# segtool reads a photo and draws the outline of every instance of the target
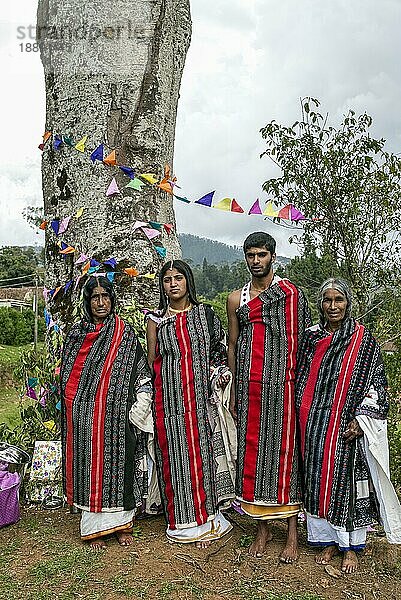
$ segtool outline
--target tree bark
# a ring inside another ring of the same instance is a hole
[[[141,273],[158,271],[163,261],[143,234],[131,232],[135,220],[175,224],[172,197],[154,186],[145,186],[140,192],[125,187],[130,180],[118,167],[90,161],[89,154],[103,142],[106,154],[116,149],[117,164],[132,167],[136,173],[154,173],[161,177],[166,163],[172,166],[177,104],[182,73],[191,35],[191,25],[189,0],[96,0],[86,3],[81,0],[39,0],[37,24],[37,39],[45,72],[46,92],[46,131],[70,137],[75,145],[84,135],[88,135],[85,154],[63,144],[57,151],[49,142],[43,153],[42,174],[45,215],[47,219],[61,218],[72,215],[82,206],[85,210],[79,219],[72,218],[67,232],[57,238],[48,226],[46,233],[46,260],[47,286],[56,287],[80,275],[74,264],[75,256],[62,257],[57,244],[59,239],[87,255],[100,261],[114,257],[124,266],[135,266]],[[119,295],[125,297],[132,295],[141,306],[156,302],[156,284],[146,279],[128,279],[124,276],[119,279]],[[73,297],[69,293],[54,300],[54,309],[58,310],[61,323],[69,322]],[[163,232],[161,242],[167,249],[167,260],[180,256],[180,249],[174,226],[173,233]],[[106,197],[105,192],[114,176],[122,194]]]

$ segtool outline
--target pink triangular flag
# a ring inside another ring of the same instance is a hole
[[[161,235],[160,231],[158,231],[152,228],[142,227],[141,229],[145,235],[146,235],[149,240],[153,239]]]
[[[106,192],[106,196],[110,196],[121,193],[117,185],[117,183],[114,177],[113,178]]]
[[[82,253],[81,253],[79,257],[75,262],[75,265],[78,265],[84,263],[88,260],[89,257]]]
[[[68,216],[61,220],[59,226],[58,234],[64,233],[68,228],[71,217],[72,216]]]
[[[249,210],[248,215],[255,214],[262,214],[262,211],[260,207],[259,200],[260,199],[257,199]]]
[[[149,224],[148,222],[136,221],[135,222],[133,226],[132,231],[136,231],[136,230],[141,228],[144,227],[148,226]]]

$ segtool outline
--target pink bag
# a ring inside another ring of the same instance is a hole
[[[0,527],[14,523],[18,521],[20,517],[19,498],[19,489],[21,480],[20,476],[17,472],[13,473],[8,473],[8,464],[0,461]]]

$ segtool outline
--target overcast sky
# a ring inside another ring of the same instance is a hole
[[[389,150],[401,152],[401,71],[399,67],[401,52],[401,0],[192,0],[193,36],[185,67],[178,113],[174,170],[185,195],[194,200],[215,188],[216,198],[233,197],[247,210],[257,197],[266,200],[260,186],[272,173],[268,158],[259,159],[264,145],[258,130],[273,119],[290,125],[299,115],[299,98],[308,95],[319,98],[334,125],[349,108],[370,113],[374,120],[373,134],[387,138]],[[37,0],[17,0],[13,3],[1,4],[0,42],[3,91],[0,97],[2,119],[0,153],[0,245],[43,243],[42,234],[35,233],[24,221],[22,211],[25,206],[41,204],[40,153],[37,147],[44,129],[44,86],[39,53],[21,52],[16,27],[35,24]],[[288,231],[259,217],[236,214],[181,204],[176,201],[177,230],[240,245],[250,231],[265,229],[277,238],[279,254],[293,255],[297,249],[287,244]]]

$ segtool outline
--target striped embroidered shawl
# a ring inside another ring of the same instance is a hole
[[[162,320],[157,329],[157,346],[154,364],[155,380],[155,424],[160,488],[168,524],[171,529],[192,527],[203,524],[216,515],[219,503],[234,496],[234,490],[227,463],[221,431],[214,428],[211,401],[211,372],[213,367],[225,365],[227,361],[223,330],[220,321],[209,306],[201,304],[190,310]]]
[[[61,367],[63,464],[65,491],[68,503],[92,512],[132,509],[141,502],[142,482],[140,478],[138,454],[142,446],[141,435],[128,423],[128,412],[135,399],[135,393],[142,380],[150,377],[148,366],[141,347],[132,328],[115,315],[110,315],[103,324],[96,325],[82,321],[74,325],[65,340]]]
[[[349,422],[357,416],[362,414],[385,420],[388,408],[386,388],[387,384],[380,349],[370,332],[362,325],[349,318],[332,336],[322,326],[315,326],[306,331],[301,345],[297,370],[296,397],[300,434],[301,451],[303,458],[304,483],[305,491],[304,504],[307,511],[314,516],[326,518],[333,525],[345,527],[350,531],[361,524],[357,522],[356,511],[357,494],[355,473],[359,463],[363,459],[358,441],[346,442],[342,436]],[[378,395],[378,400],[374,403],[365,400],[372,386]]]
[[[246,502],[264,504],[287,504],[301,501],[297,466],[298,460],[294,390],[296,359],[299,340],[310,323],[309,309],[303,293],[287,279],[281,279],[261,294],[238,308],[239,334],[236,351],[236,397],[238,408],[238,455],[236,492],[238,497]]]

